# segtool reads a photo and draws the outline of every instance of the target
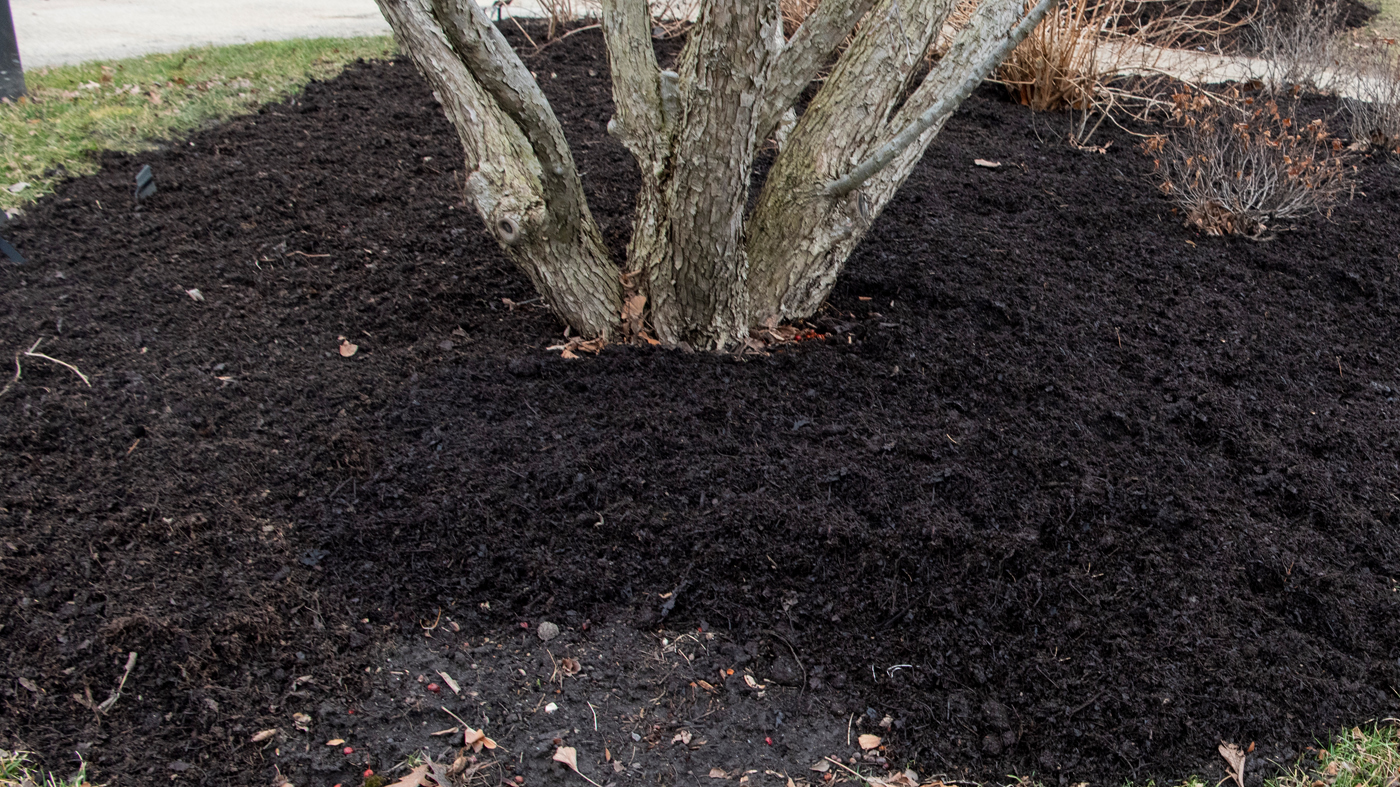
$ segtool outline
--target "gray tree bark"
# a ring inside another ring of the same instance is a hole
[[[377,0],[399,40],[428,81],[463,142],[469,197],[509,258],[525,273],[547,304],[560,320],[583,335],[608,337],[617,333],[621,305],[620,274],[587,207],[577,170],[557,120],[533,78],[509,44],[472,0]]]
[[[636,158],[643,178],[627,258],[620,267],[609,259],[582,194],[578,175],[557,120],[526,67],[472,0],[377,0],[399,38],[434,87],[464,144],[472,198],[487,225],[561,319],[585,336],[616,336],[627,307],[646,302],[649,325],[659,340],[721,351],[746,341],[751,326],[811,316],[829,294],[841,267],[957,105],[1038,22],[1055,0],[1040,0],[1025,14],[1022,0],[984,0],[946,54],[920,80],[921,68],[955,0],[826,0],[785,40],[777,0],[708,0],[673,71],[658,69],[646,0],[602,0],[602,27],[609,54],[616,110],[608,129]],[[753,163],[760,146],[776,132],[784,141],[751,214],[745,214]],[[806,112],[796,117],[793,104],[845,41],[846,47]]]

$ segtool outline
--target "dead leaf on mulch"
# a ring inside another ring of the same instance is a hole
[[[359,349],[357,345],[350,342],[344,336],[340,336],[339,339],[340,343],[339,352],[342,357],[352,357]]]
[[[876,787],[920,787],[919,782],[914,778],[909,775],[909,772],[898,772],[882,777],[873,777],[868,780],[870,784]]]
[[[1001,166],[1000,162],[992,161],[984,159],[975,159],[974,164],[979,167],[988,168],[998,168]]]
[[[566,676],[573,676],[581,673],[581,663],[577,659],[566,657],[560,660],[560,669]]]
[[[575,747],[561,746],[556,751],[552,759],[565,765],[582,778],[597,787],[597,782],[580,772],[577,765],[577,753]]]
[[[601,338],[585,341],[578,336],[570,339],[567,343],[548,347],[547,350],[553,351],[557,350],[561,351],[561,357],[565,359],[575,359],[579,357],[574,351],[584,351],[596,354],[600,353],[606,342]]]
[[[689,744],[692,739],[692,732],[683,729],[676,733],[671,742],[676,743]]]
[[[712,768],[709,772],[709,777],[719,779],[728,779],[730,775],[720,768]]]
[[[430,765],[424,764],[416,767],[407,775],[387,787],[423,787],[427,785],[433,784],[428,775]]]
[[[1227,762],[1229,766],[1230,775],[1235,781],[1239,787],[1244,787],[1243,775],[1245,766],[1245,755],[1237,745],[1223,741],[1218,745],[1218,751]]]
[[[484,730],[474,730],[468,727],[464,733],[464,745],[472,748],[475,753],[481,752],[483,748],[492,749],[496,749],[496,742],[485,735]]]
[[[864,734],[859,736],[858,742],[862,750],[869,750],[877,748],[881,743],[881,737],[871,734]]]
[[[460,685],[447,673],[439,670],[438,673],[451,690],[453,691],[454,695],[461,693]]]
[[[264,741],[274,736],[277,732],[277,728],[271,728],[260,731],[256,733],[251,737],[250,742],[257,743]]]

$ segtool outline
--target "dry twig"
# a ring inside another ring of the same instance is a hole
[[[0,397],[8,392],[21,377],[22,371],[20,360],[21,356],[28,357],[40,358],[65,367],[79,377],[87,387],[92,388],[89,378],[74,365],[42,353],[36,352],[43,339],[39,338],[28,350],[18,353],[14,356],[15,372],[12,378],[0,391]]]

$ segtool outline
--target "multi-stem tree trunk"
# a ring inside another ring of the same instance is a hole
[[[921,67],[956,0],[824,0],[791,37],[785,37],[777,0],[707,0],[673,71],[660,69],[651,43],[652,20],[645,0],[602,0],[602,27],[610,58],[616,113],[607,127],[635,156],[643,176],[626,261],[611,260],[584,199],[579,177],[558,121],[527,68],[473,0],[378,0],[380,7],[440,99],[465,147],[469,195],[508,256],[523,270],[557,316],[584,337],[614,337],[623,331],[624,312],[635,330],[639,304],[651,329],[661,341],[722,350],[745,340],[752,326],[808,317],[822,304],[851,252],[959,103],[1039,20],[1055,0],[1037,0],[1027,12],[1023,0],[986,0],[926,75]],[[747,209],[753,162],[761,146],[772,137],[783,141],[754,208]],[[841,56],[802,115],[793,113],[798,97],[840,49]]]

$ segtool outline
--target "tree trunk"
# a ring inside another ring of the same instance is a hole
[[[582,195],[578,175],[556,118],[524,65],[472,0],[377,0],[398,36],[434,87],[464,143],[471,195],[491,231],[561,319],[585,336],[616,336],[624,314],[646,302],[650,324],[659,340],[721,351],[746,341],[751,326],[811,316],[830,292],[841,267],[957,105],[1043,16],[1054,0],[1041,0],[1025,15],[1021,0],[985,0],[926,78],[916,78],[955,0],[826,0],[785,40],[777,0],[708,0],[673,71],[659,71],[650,37],[652,23],[645,0],[602,0],[602,29],[609,51],[616,110],[608,128],[638,160],[642,181],[624,273],[609,259]],[[783,143],[751,215],[745,214],[753,163],[759,147],[780,126]],[[813,102],[794,124],[793,104],[859,22],[859,27]],[[629,312],[629,331],[641,322]]]
[[[923,54],[932,46],[953,5],[953,0],[882,0],[872,11],[869,18],[897,20],[892,26],[866,23],[795,128],[769,174],[750,222],[748,245],[752,267],[750,290],[756,321],[801,319],[814,314],[831,290],[845,262],[961,100],[1017,41],[1012,26],[1021,18],[1022,0],[984,0],[945,54],[915,89],[909,84]],[[921,114],[969,82],[968,90],[936,115],[936,119],[856,188],[834,194],[826,187],[887,144]],[[1049,6],[1042,1],[1037,8],[1041,17]]]
[[[472,0],[377,0],[400,42],[411,54],[459,134],[464,146],[468,193],[486,225],[511,260],[523,271],[558,318],[585,336],[610,337],[618,332],[622,294],[620,275],[587,208],[577,170],[557,120],[534,79],[497,29]]]

